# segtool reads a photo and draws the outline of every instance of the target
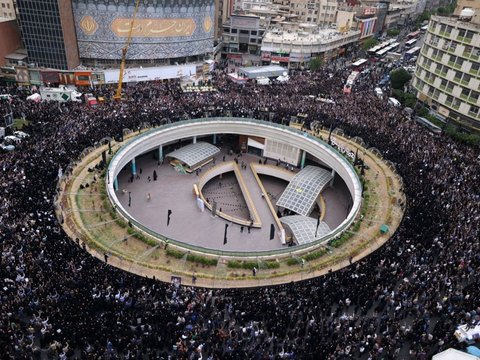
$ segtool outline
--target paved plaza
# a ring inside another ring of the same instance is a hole
[[[249,166],[240,171],[248,188],[262,223],[262,229],[252,228],[249,233],[247,228],[227,221],[219,217],[214,218],[208,208],[202,213],[196,204],[193,187],[203,172],[214,166],[213,162],[205,165],[199,173],[185,174],[179,173],[167,162],[161,164],[149,153],[136,159],[138,177],[130,183],[131,173],[129,167],[124,168],[118,176],[119,186],[117,193],[120,202],[132,217],[149,228],[172,239],[207,248],[229,251],[265,251],[284,248],[280,241],[277,227],[274,239],[270,240],[270,224],[276,224],[254,176]],[[204,194],[211,202],[214,198],[222,212],[241,218],[248,218],[248,211],[236,178],[233,174],[227,174],[224,179],[214,178],[206,184]],[[323,194],[326,205],[325,221],[333,229],[343,221],[347,215],[349,194],[342,180],[336,182],[332,188],[327,188]],[[287,185],[285,181],[267,176],[260,176],[269,197],[274,205]],[[216,164],[223,161],[232,161],[236,157],[223,150],[216,158]],[[244,154],[238,160],[247,164],[251,162],[258,163],[260,158],[254,155]],[[227,243],[224,244],[225,223],[229,225],[227,232]],[[167,211],[172,210],[170,223],[167,227]],[[154,170],[158,176],[155,182],[153,174]],[[129,207],[129,195],[132,200]]]

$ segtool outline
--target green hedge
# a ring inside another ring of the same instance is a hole
[[[327,249],[323,248],[321,248],[321,249],[315,252],[310,253],[306,254],[303,258],[307,261],[311,261],[317,259],[321,257],[327,253]]]
[[[322,248],[317,251],[313,252],[307,254],[300,259],[302,259],[306,261],[311,261],[319,258],[326,254],[329,251],[325,248]],[[287,265],[290,266],[299,265],[300,263],[298,259],[294,258],[289,258],[287,261]]]
[[[215,258],[209,258],[202,256],[194,254],[189,254],[186,256],[186,260],[190,262],[198,263],[209,266],[216,266],[218,262],[219,261]],[[186,253],[180,251],[175,249],[169,248],[167,248],[166,253],[167,256],[173,257],[177,259],[181,259],[185,257]]]
[[[293,266],[299,264],[298,260],[294,258],[289,258],[287,261],[287,265],[289,266]]]
[[[275,261],[267,261],[259,263],[255,261],[248,261],[230,260],[232,261],[228,261],[227,265],[229,268],[236,269],[248,269],[250,270],[254,268],[258,268],[275,269],[280,267],[279,263]]]

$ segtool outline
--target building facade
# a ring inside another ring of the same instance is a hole
[[[258,65],[261,63],[260,52],[262,44],[262,39],[269,24],[269,19],[252,15],[248,16],[232,15],[228,21],[224,24],[223,31],[223,49],[224,57],[232,63],[239,65]]]
[[[5,57],[7,56],[21,47],[21,40],[19,30],[16,21],[13,19],[8,19],[0,18],[0,32],[1,36],[0,47],[0,66],[10,65]]]
[[[16,16],[14,2],[13,0],[0,0],[0,17],[1,17],[8,20],[15,20]]]
[[[214,10],[215,0],[188,0],[180,3],[174,0],[166,0],[161,2],[156,0],[142,0],[139,4],[131,34],[131,40],[126,57],[128,65],[147,65],[192,62],[209,58],[213,52],[214,38],[215,14]],[[89,0],[72,0],[75,29],[77,34],[79,54],[83,65],[96,66],[119,67],[122,56],[122,51],[129,35],[135,8],[133,1],[125,0],[107,0],[103,1]]]
[[[417,91],[417,98],[442,115],[465,126],[476,128],[480,130],[480,24],[470,20],[464,21],[457,17],[448,17],[432,16],[423,46],[419,55],[416,69],[412,84]]]
[[[342,32],[332,29],[322,29],[315,25],[292,23],[286,23],[271,29],[265,34],[261,48],[263,62],[267,64],[269,63],[280,64],[289,68],[299,68],[303,66],[307,66],[310,60],[315,57],[319,57],[326,61],[342,55],[349,46],[358,42],[361,32],[360,30],[352,29]]]
[[[38,66],[59,69],[70,69],[78,66],[80,62],[74,25],[72,8],[70,0],[17,0],[17,5],[20,18],[22,35],[24,43],[28,53],[28,61]]]
[[[233,12],[234,0],[215,0],[215,37],[214,37],[217,42],[221,42],[221,40],[223,29],[223,24],[226,23],[229,18]]]
[[[297,16],[298,21],[311,23],[328,25],[336,23],[337,1],[333,0],[291,0],[289,5],[290,7],[290,14],[293,14]]]

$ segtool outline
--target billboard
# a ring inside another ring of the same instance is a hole
[[[187,0],[183,2],[168,0],[164,1],[146,0],[141,1],[135,18],[133,21],[134,2],[126,0],[106,0],[101,2],[93,0],[73,0],[72,3],[80,58],[109,59],[121,59],[122,49],[125,45],[131,30],[131,42],[127,55],[127,59],[160,59],[184,57],[203,54],[213,51],[214,25],[214,0]]]
[[[168,66],[143,68],[131,68],[125,69],[123,79],[124,82],[131,82],[152,81],[176,78],[181,78],[185,76],[191,76],[196,74],[198,65],[201,67],[204,65],[192,63],[192,64]],[[104,70],[104,83],[118,83],[119,75],[119,69]]]

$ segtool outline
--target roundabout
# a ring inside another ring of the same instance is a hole
[[[404,197],[400,190],[402,181],[375,150],[363,149],[361,141],[331,134],[332,147],[320,138],[328,132],[321,131],[315,135],[298,129],[246,118],[211,118],[184,121],[128,135],[123,143],[112,143],[112,154],[107,156],[108,144],[92,149],[61,182],[61,216],[65,229],[72,238],[87,244],[91,253],[124,270],[166,281],[179,278],[184,283],[213,287],[247,287],[299,281],[339,269],[367,255],[387,241],[397,228],[403,215]],[[189,162],[184,153],[198,154],[203,143],[219,149]],[[355,168],[352,154],[360,154],[366,169],[364,176]],[[108,164],[106,170],[100,166],[102,153]]]

